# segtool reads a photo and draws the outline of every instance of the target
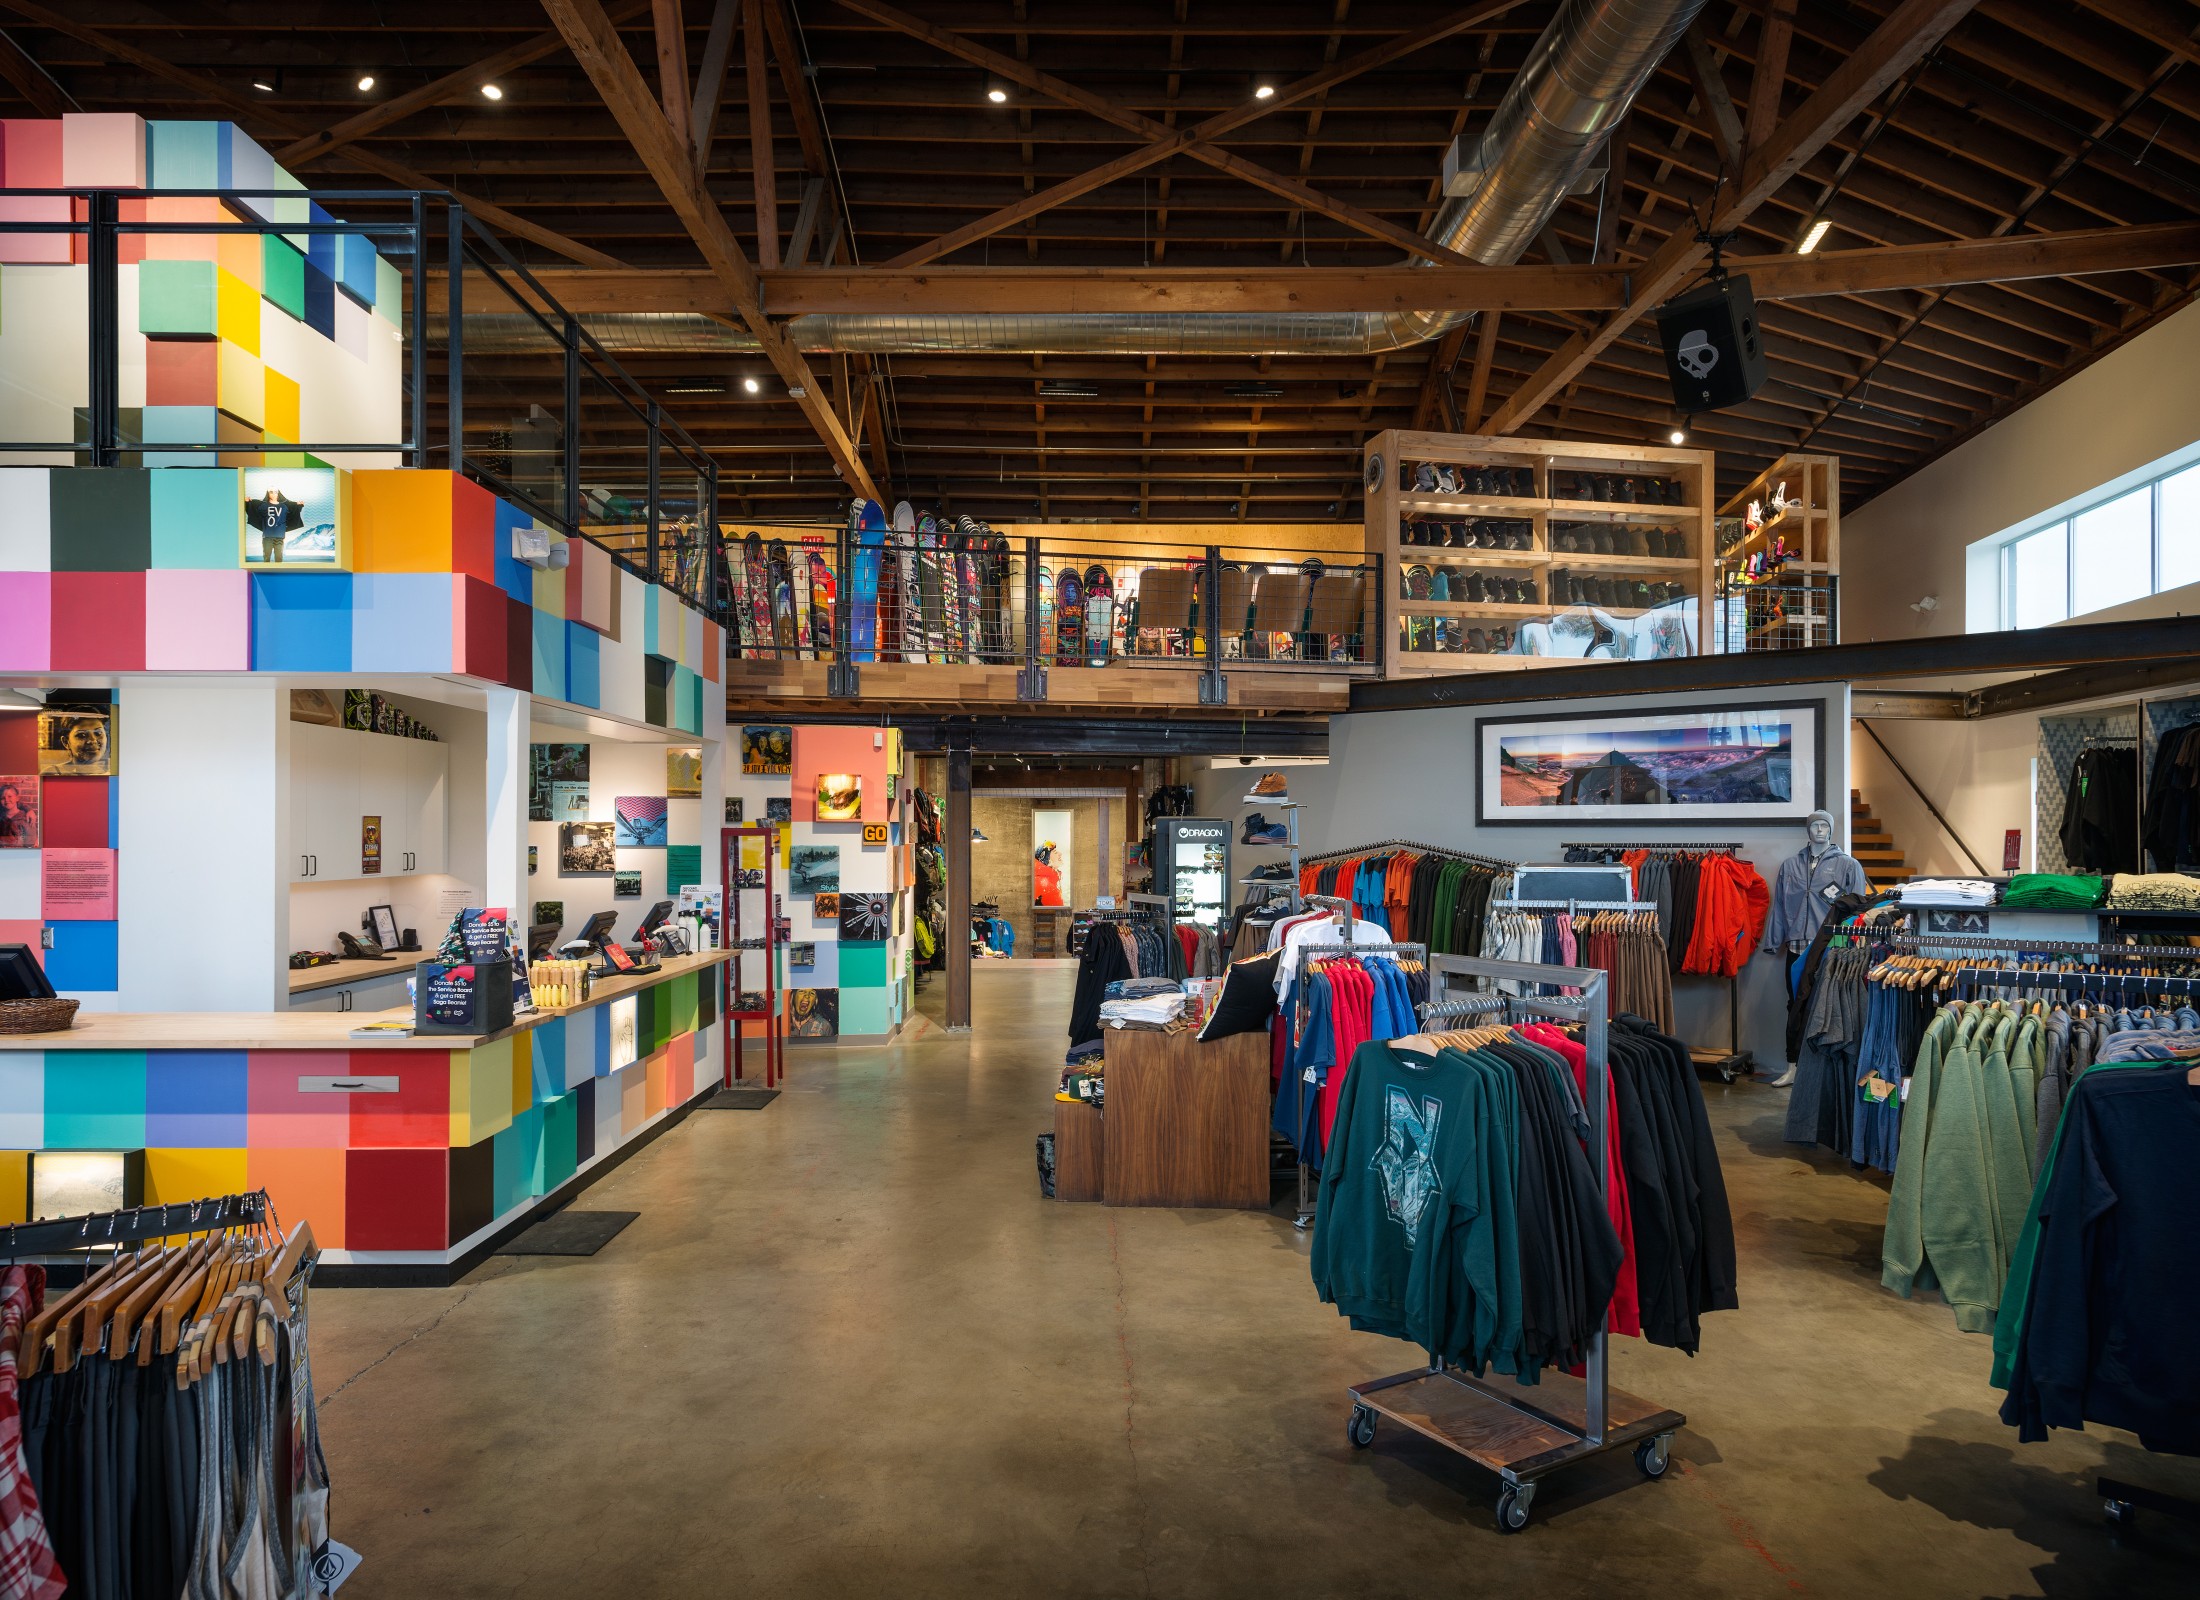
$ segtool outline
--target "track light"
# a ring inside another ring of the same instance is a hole
[[[283,84],[281,69],[271,69],[252,79],[252,87],[261,92],[268,93],[278,92]]]
[[[757,378],[752,376],[743,378],[742,383],[744,391],[752,396],[761,393],[761,384]]]
[[[1265,101],[1273,97],[1275,90],[1272,84],[1262,83],[1254,89],[1254,97],[1258,100]]]
[[[1830,219],[1820,215],[1812,221],[1797,248],[1799,254],[1808,254],[1814,251],[1830,230]]]
[[[1676,446],[1686,444],[1687,434],[1684,428],[1676,426],[1669,434],[1669,442]]]
[[[1006,103],[1009,97],[1006,86],[998,79],[989,80],[986,92],[987,99],[992,103],[997,105]]]
[[[503,97],[504,93],[500,86],[492,83],[482,85],[481,92],[484,97],[492,101],[500,101]]]
[[[368,92],[374,88],[376,80],[372,75],[364,75],[357,81],[357,87],[360,92]]]

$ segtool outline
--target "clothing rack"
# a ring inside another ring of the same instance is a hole
[[[2122,999],[2136,999],[2148,993],[2200,995],[2200,978],[2145,974],[2099,969],[1988,967],[1962,965],[1954,973],[1958,988],[2005,987],[2032,989],[2058,989],[2069,996],[2123,989]]]
[[[2106,955],[2144,962],[2200,962],[2200,947],[2137,945],[2076,941],[2038,940],[1962,934],[1929,934],[1899,933],[1888,936],[1886,942],[1893,948],[1927,955],[1940,948],[2017,954]]]
[[[1613,911],[1630,912],[1655,911],[1656,902],[1631,900],[1525,899],[1507,897],[1490,901],[1491,911],[1542,909],[1560,910],[1571,914],[1576,911]]]
[[[1306,945],[1300,951],[1300,974],[1305,974],[1309,961],[1367,954],[1400,956],[1426,963],[1427,947],[1419,942],[1360,944],[1351,942],[1352,918],[1349,901],[1334,896],[1308,896],[1308,903],[1331,909],[1342,922],[1345,942],[1340,944]],[[1315,1213],[1309,1170],[1302,1159],[1297,1165],[1298,1198],[1293,1227],[1302,1231],[1310,1226]],[[1307,986],[1302,982],[1294,987],[1294,1006],[1290,1042],[1297,1041],[1310,1003]],[[1303,1096],[1305,1089],[1302,1079],[1296,1091]]]
[[[1612,842],[1598,841],[1575,841],[1562,843],[1558,847],[1561,851],[1578,850],[1622,852],[1639,851],[1657,854],[1705,854],[1734,855],[1746,847],[1739,843]]]
[[[1501,1386],[1437,1361],[1431,1367],[1349,1386],[1353,1406],[1347,1433],[1356,1447],[1372,1444],[1377,1416],[1389,1417],[1499,1475],[1497,1518],[1501,1532],[1516,1532],[1527,1524],[1538,1484],[1546,1475],[1588,1457],[1633,1444],[1637,1466],[1647,1478],[1665,1473],[1671,1436],[1687,1422],[1685,1416],[1609,1386],[1607,1326],[1600,1326],[1589,1344],[1584,1379],[1549,1370],[1537,1387]],[[1462,1003],[1442,996],[1454,978],[1559,986],[1579,991],[1574,995],[1482,994],[1469,997],[1476,1002],[1496,1001],[1503,1011],[1552,1017],[1581,1024],[1586,1055],[1586,1106],[1590,1123],[1589,1156],[1600,1201],[1607,1203],[1610,1155],[1607,975],[1602,970],[1440,955],[1429,962],[1432,991],[1424,1012]]]
[[[149,1240],[267,1222],[273,1213],[265,1189],[213,1198],[6,1225],[5,1248],[10,1259],[143,1242]]]
[[[1392,839],[1374,843],[1302,855],[1298,858],[1303,865],[1355,857],[1366,857],[1401,850],[1465,861],[1485,866],[1501,872],[1515,871],[1521,863],[1446,847],[1434,846],[1410,840]]]

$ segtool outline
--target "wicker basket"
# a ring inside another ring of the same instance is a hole
[[[0,1001],[0,1034],[28,1034],[68,1030],[80,1003],[75,999],[39,998]]]

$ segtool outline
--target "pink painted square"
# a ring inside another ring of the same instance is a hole
[[[0,919],[0,945],[20,943],[27,946],[37,961],[43,966],[42,931],[43,924],[35,920],[18,920]]]
[[[51,666],[50,573],[40,572],[0,572],[0,670],[43,672]]]
[[[309,1092],[299,1089],[302,1077],[341,1078],[350,1071],[350,1056],[342,1051],[252,1051],[248,1053],[247,1141],[250,1147],[343,1149],[349,1142],[351,1095],[341,1092]]]
[[[41,911],[45,921],[114,921],[117,916],[117,851],[108,847],[48,847],[41,851]]]
[[[146,669],[153,671],[250,671],[251,616],[248,574],[242,571],[179,569],[157,569],[146,573]]]

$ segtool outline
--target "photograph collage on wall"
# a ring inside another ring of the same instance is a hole
[[[702,756],[699,748],[669,748],[667,752],[667,795],[676,798],[697,798],[702,794]]]
[[[39,781],[35,774],[0,774],[0,849],[35,849],[40,843],[40,804]]]
[[[788,1036],[795,1038],[830,1038],[838,1035],[839,997],[837,988],[798,988],[788,991]]]
[[[574,822],[587,820],[587,785],[590,763],[590,745],[562,743],[530,745],[529,821]]]
[[[746,775],[789,775],[792,769],[792,727],[788,725],[744,725],[741,730],[742,772]]]
[[[639,870],[620,870],[613,873],[613,898],[640,898],[642,891],[642,876]]]
[[[564,823],[560,827],[559,871],[561,875],[604,875],[614,872],[616,860],[613,838],[614,824],[607,822]]]
[[[669,845],[667,800],[663,797],[622,796],[614,799],[615,843],[620,848],[663,848]]]
[[[815,820],[822,823],[860,820],[863,808],[860,776],[852,774],[822,774],[817,778],[815,800]]]
[[[842,893],[837,918],[841,940],[848,942],[878,942],[886,940],[892,931],[892,916],[888,896],[883,894],[862,894]]]
[[[796,894],[814,894],[836,891],[840,888],[840,848],[836,845],[805,845],[792,848],[789,869],[789,889]]]

